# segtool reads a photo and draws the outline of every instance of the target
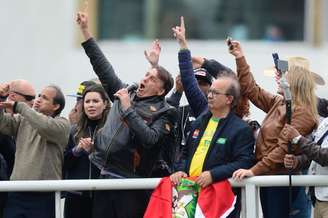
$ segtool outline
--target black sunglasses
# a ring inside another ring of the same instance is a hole
[[[35,96],[29,95],[24,94],[16,91],[12,91],[12,92],[21,96],[24,97],[25,100],[27,101],[31,101],[35,99]]]

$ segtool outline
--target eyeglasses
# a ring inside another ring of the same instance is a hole
[[[224,93],[222,93],[214,89],[209,89],[207,93],[208,95],[211,94],[214,96],[221,95],[226,95],[226,96],[230,94]]]
[[[23,97],[25,97],[23,98],[27,101],[31,101],[35,99],[35,96],[31,95],[27,95],[16,91],[10,91]]]

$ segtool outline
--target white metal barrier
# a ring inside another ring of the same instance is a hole
[[[161,179],[159,178],[148,178],[146,179],[107,179],[85,180],[53,180],[31,181],[0,181],[0,192],[25,191],[52,191],[56,192],[55,196],[56,206],[56,218],[62,218],[62,208],[60,196],[60,191],[96,190],[113,190],[134,189],[132,190],[141,189],[154,189]],[[250,218],[255,218],[259,217],[258,212],[258,204],[259,200],[258,195],[258,187],[281,186],[288,186],[288,176],[258,176],[246,179],[239,183],[231,179],[229,181],[233,187],[243,187],[242,209],[243,217]],[[328,186],[328,176],[315,176],[306,175],[302,176],[292,176],[293,186]]]

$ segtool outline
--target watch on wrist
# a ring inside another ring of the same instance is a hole
[[[298,143],[300,140],[302,136],[301,135],[297,135],[299,136],[294,137],[291,142],[293,143],[291,144],[298,144]]]
[[[8,95],[1,96],[0,94],[0,100],[1,102],[6,100],[8,96]]]

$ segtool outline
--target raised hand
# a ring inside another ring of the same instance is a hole
[[[280,85],[280,82],[281,76],[277,70],[276,71],[276,67],[275,69],[274,67],[275,75],[274,77],[276,82],[279,88]]]
[[[145,56],[148,61],[151,65],[153,67],[154,67],[158,66],[159,58],[161,50],[160,42],[157,38],[152,44],[151,48],[147,50],[144,51]]]
[[[80,26],[81,30],[88,29],[88,14],[85,12],[78,12],[77,14],[76,21],[79,26]]]
[[[13,101],[8,100],[4,102],[0,102],[0,109],[3,109],[8,113],[12,115],[14,115],[14,106],[15,102]]]
[[[184,18],[182,15],[180,18],[180,26],[173,27],[172,29],[174,37],[176,38],[179,44],[181,49],[187,49],[187,43],[185,33],[185,27]]]
[[[5,102],[0,102],[0,109],[12,109],[14,105],[15,102],[11,101],[7,101]]]
[[[236,59],[239,58],[243,57],[244,55],[241,47],[240,42],[236,41],[229,41],[231,42],[230,44],[228,40],[227,41],[227,45],[229,49],[229,53],[233,55]]]
[[[197,56],[193,56],[192,59],[192,64],[194,69],[197,68],[201,68],[205,61],[204,57]]]
[[[76,21],[78,25],[79,25],[83,35],[86,41],[87,40],[92,37],[89,31],[88,24],[88,3],[86,0],[84,4],[84,8],[83,10],[78,12],[76,17]]]
[[[4,84],[0,84],[0,96],[2,96],[3,97],[8,95],[10,87],[10,84],[8,83],[2,83]]]
[[[83,105],[82,101],[78,101],[78,103],[77,101],[74,107],[70,112],[68,116],[69,120],[71,124],[77,124],[80,118],[80,116],[82,108],[82,103]]]

